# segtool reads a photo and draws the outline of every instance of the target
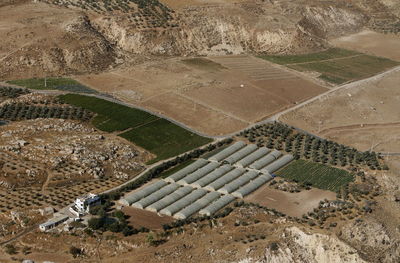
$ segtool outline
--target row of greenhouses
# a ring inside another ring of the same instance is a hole
[[[283,157],[281,152],[263,147],[258,147],[252,144],[248,145],[241,141],[235,143],[212,156],[207,160],[203,159],[199,159],[168,177],[158,181],[126,195],[120,202],[123,206],[129,206],[150,211],[180,219],[185,219],[197,213],[210,216],[237,198],[243,198],[256,190],[269,181],[273,179],[272,174],[293,160],[293,155],[284,155]]]

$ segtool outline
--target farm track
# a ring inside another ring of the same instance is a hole
[[[31,232],[37,228],[38,228],[39,224],[38,224],[31,226],[28,228],[17,234],[13,237],[7,240],[0,243],[0,246],[4,246],[18,239]]]
[[[320,131],[319,134],[324,135],[326,135],[333,132],[345,131],[354,130],[365,130],[377,128],[390,127],[398,127],[400,124],[400,122],[392,122],[388,123],[381,123],[363,124],[359,124],[342,126],[334,127],[325,129]]]

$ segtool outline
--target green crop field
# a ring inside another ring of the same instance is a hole
[[[59,90],[71,92],[82,93],[96,93],[98,92],[85,86],[75,80],[68,78],[33,78],[31,79],[26,79],[7,81],[8,83],[20,86],[31,89],[44,90]]]
[[[188,151],[213,141],[210,139],[199,136],[167,120],[158,117],[144,111],[121,105],[101,99],[93,97],[75,94],[60,95],[59,97],[62,101],[69,104],[87,109],[97,114],[95,118],[93,118],[92,123],[98,129],[109,132],[123,131],[120,136],[149,151],[158,156],[154,159],[150,161],[150,164]]]
[[[303,160],[296,160],[277,172],[276,175],[285,178],[295,180],[299,182],[311,183],[315,187],[336,192],[344,185],[354,180],[354,176],[347,172],[347,171],[325,165]]]
[[[259,57],[270,61],[274,63],[284,65],[298,63],[314,62],[324,60],[352,56],[362,54],[357,52],[343,49],[333,48],[320,52],[296,55],[282,55],[262,56]]]
[[[213,140],[196,135],[164,119],[159,119],[159,120],[149,123],[138,128],[134,128],[120,135],[122,137],[127,139],[157,155],[157,159],[151,161],[154,162],[171,157],[198,147],[212,141]]]
[[[67,94],[59,96],[62,101],[69,104],[87,109],[97,114],[92,123],[99,129],[105,131],[110,132],[126,130],[126,129],[143,125],[156,120],[160,118],[149,113],[105,100],[94,97],[75,94]]]
[[[274,56],[261,56],[259,57],[278,64],[284,65],[298,71],[309,71],[321,73],[320,74],[319,78],[335,84],[340,84],[361,79],[372,76],[383,71],[399,65],[400,63],[384,58],[367,55],[352,51],[336,48],[332,48],[322,52],[300,55]]]

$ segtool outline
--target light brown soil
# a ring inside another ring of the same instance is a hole
[[[336,194],[332,192],[314,188],[310,190],[304,190],[299,193],[294,193],[286,192],[274,189],[270,187],[266,184],[259,189],[248,196],[244,198],[247,201],[259,204],[269,208],[273,208],[288,215],[293,216],[300,217],[304,214],[311,211],[315,208],[317,208],[320,201],[324,199],[332,200],[336,199]]]
[[[377,80],[365,82],[361,84],[350,85],[349,88],[342,89],[300,108],[281,116],[280,120],[294,126],[336,141],[343,144],[357,147],[361,150],[369,150],[372,146],[374,150],[383,151],[392,151],[399,152],[400,148],[398,143],[399,129],[397,124],[400,122],[400,92],[398,85],[400,82],[400,72],[396,71]]]
[[[217,135],[221,135],[227,133],[232,133],[238,130],[245,128],[248,124],[242,121],[213,110],[207,107],[174,93],[165,93],[150,99],[143,103],[143,106],[157,112],[159,112],[167,116],[172,116],[176,119],[181,121],[184,123],[190,123],[192,128],[196,130],[207,131],[207,133],[212,133]]]
[[[359,149],[363,151],[370,150],[381,152],[400,152],[400,124],[389,124],[379,124],[372,126],[368,125],[359,125],[347,127],[347,126],[334,129],[330,129],[320,132],[321,135],[335,141],[341,141],[343,144],[348,145],[350,144]]]
[[[175,220],[171,217],[163,215],[161,216],[156,213],[148,211],[143,209],[139,209],[132,207],[123,207],[122,210],[125,214],[130,216],[129,220],[130,224],[137,228],[141,227],[145,227],[149,229],[161,229],[163,224],[167,224],[172,222]]]
[[[77,80],[97,90],[108,93],[124,101],[162,113],[201,132],[212,135],[223,135],[242,129],[249,125],[303,100],[326,91],[326,89],[292,72],[273,65],[266,61],[250,56],[209,57],[214,63],[205,63],[200,67],[195,64],[184,63],[178,58],[172,58],[160,61],[147,62],[142,64],[95,75],[76,76]],[[221,64],[224,67],[216,67],[216,63]]]
[[[359,33],[346,36],[335,39],[331,41],[332,44],[338,47],[349,49],[384,57],[399,61],[400,59],[400,36],[396,35],[378,33],[372,31],[366,30]]]

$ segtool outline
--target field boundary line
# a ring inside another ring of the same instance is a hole
[[[233,115],[220,109],[216,108],[205,103],[197,100],[191,97],[180,93],[174,92],[173,92],[175,95],[180,96],[189,100],[192,101],[192,102],[205,107],[212,110],[223,114],[224,115],[234,119],[238,120],[247,124],[251,124],[251,122],[240,118]]]
[[[329,128],[324,129],[319,132],[321,134],[328,134],[332,132],[344,131],[353,130],[359,130],[375,128],[377,129],[381,128],[394,126],[395,127],[399,125],[400,125],[400,122],[390,122],[388,123],[380,123],[360,124],[356,124],[352,125],[340,126]]]
[[[120,135],[126,132],[135,130],[136,129],[147,125],[152,123],[163,119],[164,118],[156,117],[158,118],[151,121],[138,125],[134,127],[130,127],[130,128],[124,131],[123,131],[120,133],[118,134]]]
[[[291,65],[296,65],[307,64],[321,62],[326,62],[340,60],[356,57],[363,56],[365,56],[365,54],[358,54],[356,55],[355,55],[343,57],[334,58],[321,60],[317,60],[305,62],[292,63],[284,64],[282,64],[286,66]]]

